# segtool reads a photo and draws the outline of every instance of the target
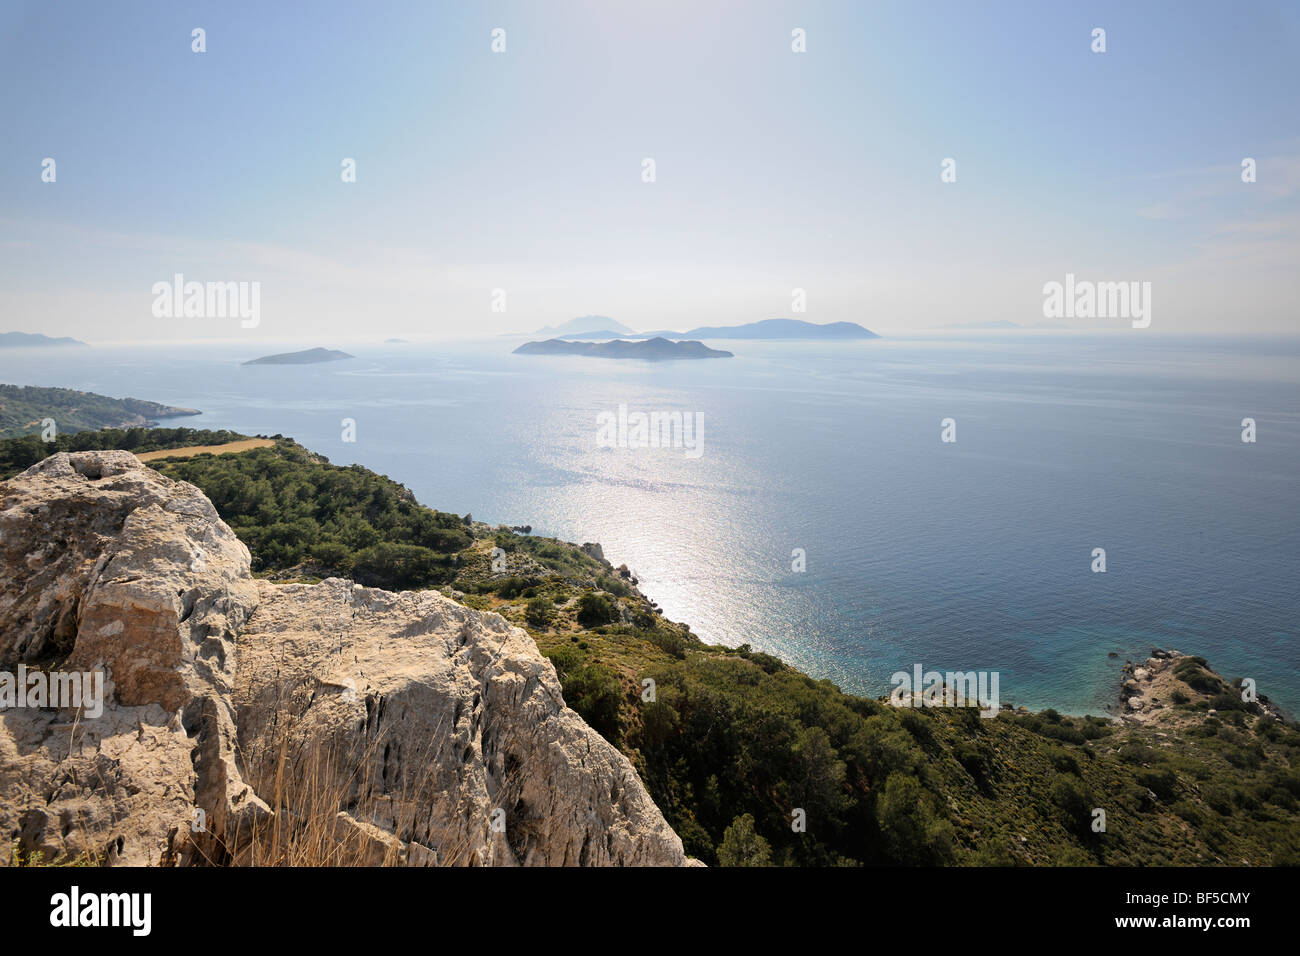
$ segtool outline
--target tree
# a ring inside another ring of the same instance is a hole
[[[747,813],[735,818],[725,831],[723,841],[717,852],[719,866],[727,867],[765,867],[771,865],[771,848],[767,840],[757,832],[754,817]]]
[[[545,598],[537,595],[527,602],[525,610],[525,617],[528,624],[536,628],[541,629],[549,627],[554,615],[552,604]]]
[[[952,830],[946,821],[938,820],[924,799],[922,788],[917,778],[901,773],[893,773],[887,778],[883,793],[878,797],[877,820],[891,856],[895,862],[906,865],[931,865],[949,862],[952,856]]]

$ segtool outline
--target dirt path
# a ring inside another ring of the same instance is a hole
[[[272,439],[255,438],[218,445],[192,446],[180,448],[150,451],[137,454],[137,458],[143,462],[166,458],[186,458],[206,453],[217,454],[237,453],[257,448],[270,447],[275,443]]]

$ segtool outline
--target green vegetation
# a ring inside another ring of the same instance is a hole
[[[155,461],[153,468],[200,486],[251,550],[258,573],[284,579],[340,574],[385,587],[437,587],[469,606],[497,612],[530,632],[557,670],[568,705],[628,756],[689,853],[712,865],[1111,865],[1300,864],[1300,727],[1268,716],[1197,659],[1179,663],[1175,724],[1131,725],[1094,717],[1005,711],[992,720],[965,709],[904,709],[842,692],[748,646],[733,649],[704,645],[684,625],[666,620],[639,591],[626,568],[615,569],[570,544],[425,508],[401,485],[358,466],[338,467],[278,436],[276,446],[233,454]],[[156,429],[128,436],[133,441],[216,444],[245,436]],[[28,464],[26,438],[0,443],[6,473]],[[1105,810],[1106,832],[1093,832],[1096,809]]]
[[[0,479],[6,479],[57,452],[66,452],[111,449],[123,449],[138,453],[189,446],[224,444],[249,437],[231,431],[182,428],[154,428],[136,427],[127,429],[105,429],[72,433],[60,430],[53,442],[45,443],[37,433],[0,441]]]
[[[150,464],[165,475],[198,485],[253,554],[253,571],[276,577],[349,577],[365,585],[400,590],[448,584],[456,575],[456,555],[472,543],[472,535],[459,516],[421,507],[407,488],[359,466],[337,467],[284,438],[271,448],[260,448],[240,453],[154,461]]]
[[[147,424],[152,419],[181,415],[198,414],[194,410],[177,408],[132,398],[119,399],[71,389],[7,385],[0,385],[0,437],[7,438],[26,434],[41,435],[43,419],[53,419],[59,433],[72,433],[93,429]]]

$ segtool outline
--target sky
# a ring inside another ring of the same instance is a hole
[[[1300,320],[1300,3],[926,3],[561,0],[280,4],[122,1],[64,3],[0,1],[0,328],[103,341],[267,338],[321,346],[374,337],[481,337],[532,330],[594,312],[639,329],[681,329],[789,316],[815,322],[854,321],[886,334],[981,322],[1043,323],[1044,284],[1072,275],[1088,281],[1151,282],[1151,333],[1296,334]],[[154,286],[179,274],[187,281],[260,283],[257,326],[227,316],[156,315]],[[1242,183],[1242,159],[1255,159],[1256,182]],[[1095,27],[1106,30],[1106,52],[1093,52]],[[192,51],[194,28],[204,29],[206,52]],[[942,182],[944,160],[955,160],[956,181]],[[355,182],[343,182],[343,160],[355,160]],[[793,30],[804,30],[806,52],[793,51]],[[55,160],[55,181],[42,181],[45,159]],[[504,30],[505,52],[492,50],[495,29]]]

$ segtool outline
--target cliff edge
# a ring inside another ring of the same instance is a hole
[[[0,674],[50,688],[49,700],[6,701],[0,713],[0,824],[30,856],[134,865],[292,862],[430,865],[683,865],[691,862],[630,763],[564,703],[555,671],[526,633],[497,615],[466,608],[433,591],[391,593],[332,578],[316,585],[277,585],[251,577],[249,553],[195,486],[163,477],[123,450],[55,454],[0,486]],[[61,680],[99,673],[105,676],[102,708],[54,697]]]

